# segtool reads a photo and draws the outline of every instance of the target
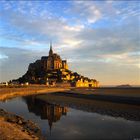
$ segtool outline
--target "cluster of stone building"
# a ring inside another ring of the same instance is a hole
[[[37,83],[35,84],[40,84],[55,85],[58,83],[67,83],[71,86],[80,87],[97,87],[99,86],[99,82],[98,81],[94,79],[90,79],[86,77],[82,76],[79,74],[75,72],[73,72],[68,69],[68,65],[66,60],[62,60],[60,56],[58,54],[54,53],[53,54],[52,45],[50,45],[49,55],[47,56],[42,56],[40,60],[38,60],[35,62],[30,64],[28,68],[28,70],[25,75],[18,79],[20,83],[27,82],[31,83],[32,84]]]
[[[79,78],[78,81],[77,79],[75,83],[75,81],[71,83],[71,86],[78,87],[99,87],[99,82],[94,79],[83,78]]]
[[[60,56],[58,54],[54,53],[53,54],[52,45],[50,45],[50,47],[49,56],[43,56],[41,59],[42,65],[43,67],[46,71],[51,70],[64,69],[68,69],[67,61],[66,60],[62,60]]]

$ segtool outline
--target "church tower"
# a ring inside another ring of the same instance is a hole
[[[50,45],[49,56],[52,56],[53,55],[52,44],[50,41]]]
[[[58,54],[54,53],[53,52],[52,48],[52,44],[50,41],[50,45],[49,56],[47,58],[47,65],[46,69],[49,70],[53,70],[64,69],[68,69],[67,61],[66,60],[62,60],[60,56]]]

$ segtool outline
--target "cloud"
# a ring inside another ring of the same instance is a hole
[[[83,21],[87,22],[89,24],[93,23],[97,21],[102,17],[102,13],[101,12],[98,8],[93,1],[86,1],[88,2],[82,1],[74,1],[72,5],[73,8],[69,9],[69,12],[75,15],[76,16],[77,16]]]
[[[1,47],[1,52],[0,56],[1,60],[1,67],[3,75],[7,73],[10,79],[19,77],[26,71],[29,63],[34,61],[35,59],[48,54],[49,44],[51,39],[53,43],[53,48],[55,52],[60,54],[63,58],[68,59],[69,66],[73,71],[77,71],[82,74],[90,77],[94,77],[105,83],[105,79],[110,79],[111,82],[113,78],[118,78],[113,75],[119,74],[123,77],[124,72],[128,71],[124,79],[132,79],[131,83],[138,83],[138,78],[139,58],[136,52],[140,53],[139,44],[139,29],[138,9],[136,4],[112,1],[112,3],[104,2],[100,3],[95,1],[90,1],[86,2],[80,1],[75,1],[69,2],[69,5],[61,7],[66,10],[59,11],[57,5],[53,6],[47,2],[27,2],[15,3],[11,1],[9,2],[4,2],[4,6],[9,8],[0,9],[1,23],[0,35],[2,44],[0,44],[6,47]],[[16,65],[16,69],[20,72],[16,73],[15,66]],[[105,76],[101,70],[104,70]],[[111,79],[111,77],[109,73],[113,74]],[[126,77],[130,74],[129,78]]]
[[[5,81],[5,80],[7,81],[11,79],[15,79],[23,75],[27,71],[29,63],[33,62],[38,59],[40,59],[40,57],[44,54],[45,56],[45,52],[39,51],[34,51],[18,48],[11,47],[13,48],[6,47],[2,47],[1,45],[0,50],[0,81]]]
[[[0,54],[0,59],[7,59],[9,57],[5,55],[3,55],[5,54]]]
[[[31,20],[27,18],[29,17],[25,17],[22,15],[18,15],[14,12],[10,14],[7,14],[7,12],[1,13],[1,15],[4,19],[6,19],[9,24],[13,27],[13,30],[18,30],[18,34],[17,35],[13,34],[13,33],[9,35],[9,33],[4,33],[0,36],[10,39],[10,38],[16,40],[16,41],[21,43],[21,46],[29,45],[27,46],[34,45],[40,45],[44,46],[44,44],[53,39],[53,43],[57,41],[58,45],[61,41],[61,44],[63,44],[63,46],[68,46],[66,47],[72,46],[70,47],[74,46],[79,43],[79,39],[78,41],[75,37],[78,33],[79,32],[84,29],[84,26],[82,25],[68,25],[68,23],[67,23],[60,18],[60,19],[53,18],[49,19],[37,19]],[[21,33],[21,37],[18,36],[19,33]],[[25,37],[23,36],[26,35]],[[32,35],[32,39],[31,37]]]

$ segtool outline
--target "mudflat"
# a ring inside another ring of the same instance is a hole
[[[67,96],[71,96],[77,98],[84,98],[91,99],[108,101],[124,103],[136,104],[140,104],[140,90],[139,86],[138,88],[84,88],[66,87],[48,87],[44,85],[35,85],[37,86],[32,85],[32,86],[23,87],[13,88],[0,88],[0,100],[4,100],[18,96],[24,96],[36,94],[43,94],[52,93],[56,93],[59,95]]]
[[[119,96],[134,97],[140,97],[140,87],[135,87],[125,88],[109,87],[104,88],[100,87],[102,88],[74,88],[69,91],[69,93],[74,93],[87,94],[102,95],[110,95]]]
[[[56,92],[48,94],[36,95],[38,96],[33,97],[33,99],[40,100],[40,102],[53,102],[57,104],[61,104],[66,106],[74,108],[79,109],[85,110],[91,112],[96,112],[100,114],[110,115],[111,116],[118,117],[122,117],[128,120],[131,120],[140,121],[140,88],[100,88],[96,89],[90,88],[73,88],[71,89],[66,91],[60,92]]]
[[[96,89],[92,88],[73,88],[75,89],[68,90],[64,92],[54,93],[61,96],[68,96],[78,98],[90,99],[103,101],[107,101],[120,103],[133,104],[140,105],[140,88],[94,88]]]
[[[17,87],[6,87],[0,88],[0,101],[15,97],[20,96],[25,96],[35,94],[48,93],[53,92],[57,92],[62,91],[69,90],[69,88],[67,89],[68,88],[56,87],[48,87],[44,85],[30,85],[32,86],[22,87],[23,86]]]

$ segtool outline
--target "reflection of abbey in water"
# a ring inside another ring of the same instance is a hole
[[[59,105],[53,104],[51,104],[47,102],[37,99],[33,97],[26,97],[24,98],[27,104],[29,112],[32,112],[38,116],[40,116],[41,119],[47,119],[49,124],[50,128],[51,129],[53,122],[57,122],[59,119],[60,121],[60,119],[62,115],[66,115],[68,111],[68,108],[67,107],[63,107]]]

